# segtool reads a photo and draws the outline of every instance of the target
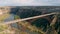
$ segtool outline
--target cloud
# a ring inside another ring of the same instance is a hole
[[[60,6],[60,0],[1,0],[0,2],[0,6]]]

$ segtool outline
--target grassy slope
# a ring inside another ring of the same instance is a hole
[[[3,20],[7,18],[9,15],[10,14],[2,14],[4,15],[0,15],[0,23],[4,21]]]

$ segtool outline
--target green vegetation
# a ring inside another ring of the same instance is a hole
[[[14,19],[19,19],[20,17],[16,15],[15,14]]]

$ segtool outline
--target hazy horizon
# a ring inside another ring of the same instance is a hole
[[[60,6],[60,0],[0,0],[0,6]]]

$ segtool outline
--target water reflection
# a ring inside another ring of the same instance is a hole
[[[10,14],[10,16],[5,19],[4,22],[10,21],[14,20],[14,14]],[[15,23],[10,25],[13,27],[16,27],[17,29],[17,24]]]

